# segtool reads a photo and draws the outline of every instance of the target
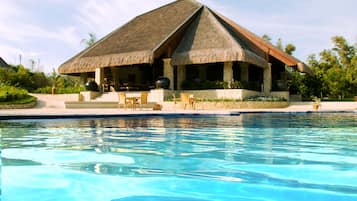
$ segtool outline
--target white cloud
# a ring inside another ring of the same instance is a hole
[[[141,0],[125,1],[109,0],[105,1],[99,0],[88,0],[78,7],[78,14],[76,18],[81,25],[85,25],[89,32],[93,32],[101,37],[107,34],[130,20],[136,16],[165,4],[171,2],[171,0],[157,0],[153,1]]]
[[[37,58],[41,55],[43,55],[43,53],[32,50],[17,48],[7,45],[2,44],[0,47],[0,54],[8,63],[16,65],[20,63],[20,55],[21,57],[21,63],[25,65],[25,66],[29,66],[29,62],[27,62],[31,59]]]
[[[17,64],[19,60],[19,57],[17,56],[24,54],[24,53],[25,52],[20,49],[10,46],[9,46],[2,44],[0,47],[0,56],[5,59],[8,63]]]

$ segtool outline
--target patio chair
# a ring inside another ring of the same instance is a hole
[[[147,104],[148,102],[148,92],[141,92],[140,99],[139,98],[137,104],[141,105],[140,106],[141,109],[143,106],[143,104]]]
[[[195,109],[194,104],[195,106],[195,101],[194,96],[193,94],[183,93],[181,93],[180,96],[181,100],[184,105],[184,108],[185,110],[188,104],[192,109]]]
[[[118,104],[118,108],[122,107],[120,106],[123,105],[123,108],[127,108],[127,104],[128,104],[126,97],[126,93],[118,93],[118,97],[119,99]]]

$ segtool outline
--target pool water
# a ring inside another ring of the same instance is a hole
[[[357,201],[357,114],[246,114],[238,116],[179,116],[96,119],[62,120],[39,120],[5,121],[0,122],[0,131],[2,138],[1,200],[6,201],[122,201],[288,201]]]

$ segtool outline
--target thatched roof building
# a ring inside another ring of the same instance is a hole
[[[313,73],[305,64],[294,57],[285,53],[256,35],[227,18],[194,0],[179,0],[146,13],[135,18],[67,61],[59,67],[59,73],[95,77],[98,84],[102,84],[105,76],[114,81],[117,87],[124,82],[134,82],[138,84],[136,80],[141,79],[141,84],[151,82],[161,76],[166,76],[172,81],[170,88],[175,89],[181,89],[181,84],[187,79],[192,79],[191,73],[201,79],[214,80],[218,77],[224,81],[237,80],[247,82],[252,80],[256,82],[258,87],[264,84],[264,91],[270,92],[274,83],[283,80],[286,84],[285,66],[289,66],[306,73]],[[192,68],[199,68],[199,71],[192,71]],[[218,74],[214,77],[206,74]],[[148,79],[148,73],[152,77]],[[221,69],[219,73],[216,69]]]
[[[102,67],[100,68],[138,64],[149,64],[153,63],[155,58],[161,57],[163,53],[169,54],[172,58],[172,65],[182,65],[198,63],[207,63],[227,61],[246,61],[261,66],[267,65],[267,55],[270,55],[285,63],[286,65],[299,67],[300,71],[310,72],[310,70],[299,60],[281,51],[269,43],[223,16],[211,10],[205,6],[193,0],[179,0],[139,16],[113,32],[99,41],[91,47],[86,49],[60,66],[59,72],[63,74],[68,74],[84,72],[94,72],[95,68]],[[168,45],[171,43],[177,43],[173,45]],[[165,48],[173,48],[169,50]]]

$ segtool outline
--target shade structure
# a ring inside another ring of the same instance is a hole
[[[171,58],[172,65],[181,65],[237,61],[250,63],[263,68],[269,65],[269,56],[272,56],[289,66],[297,66],[302,62],[278,49],[264,40],[225,17],[213,11],[207,7],[194,0],[178,0],[137,17],[108,35],[90,47],[81,52],[60,66],[58,71],[62,74],[71,74],[89,72],[94,72],[96,68],[117,67],[138,64],[152,64],[157,58]],[[309,71],[307,65],[299,70]]]

